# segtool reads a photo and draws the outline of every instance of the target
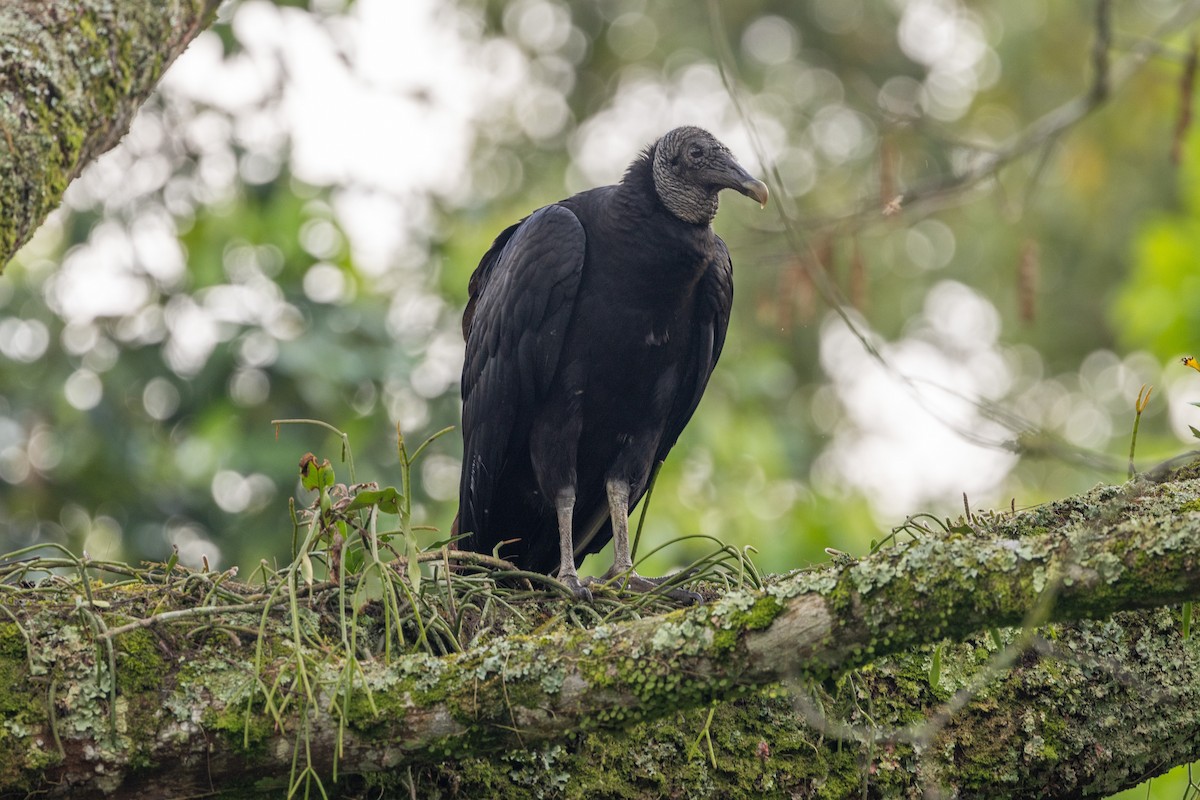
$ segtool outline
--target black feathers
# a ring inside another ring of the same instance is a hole
[[[490,554],[502,540],[518,540],[499,549],[499,554],[526,569],[558,574],[582,596],[588,594],[575,577],[575,564],[617,535],[616,570],[629,573],[626,514],[643,494],[654,463],[665,457],[694,412],[723,345],[732,299],[732,266],[724,244],[709,227],[720,189],[731,188],[765,202],[767,188],[746,173],[715,138],[696,127],[672,130],[631,165],[620,185],[593,189],[537,211],[499,235],[473,275],[463,324],[467,353],[462,377],[464,454],[457,530],[470,533],[462,546]]]

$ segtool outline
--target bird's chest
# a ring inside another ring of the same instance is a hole
[[[654,360],[669,355],[687,334],[693,317],[698,285],[709,264],[700,252],[687,241],[666,240],[624,247],[619,254],[606,254],[586,265],[583,285],[577,299],[579,316],[587,320],[586,331],[600,334],[593,342],[594,348],[616,348],[630,357]]]
[[[599,303],[594,296],[584,301],[587,307],[579,309],[576,347],[571,349],[577,354],[566,376],[570,390],[581,402],[589,420],[608,420],[622,428],[630,421],[662,414],[673,405],[691,336],[693,304],[689,301],[647,306],[630,297],[610,297]]]
[[[685,277],[661,275],[648,281],[636,278],[608,283],[601,292],[580,293],[577,307],[579,343],[597,369],[621,371],[621,364],[645,369],[673,360],[686,344],[695,311],[695,280],[690,276]]]
[[[686,231],[629,238],[629,231],[599,230],[594,226],[588,229],[589,241],[609,241],[611,247],[589,249],[576,302],[567,352],[574,354],[568,372],[562,376],[573,394],[581,400],[590,416],[634,417],[662,412],[673,404],[691,342],[700,280],[710,265],[702,252],[703,237]]]

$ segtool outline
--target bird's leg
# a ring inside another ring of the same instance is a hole
[[[628,510],[629,486],[627,482],[617,479],[613,479],[606,482],[606,487],[614,540],[614,562],[606,577],[610,578],[628,572],[632,578],[635,574],[631,557],[628,526]]]
[[[573,530],[573,514],[576,497],[573,487],[561,489],[556,498],[556,510],[559,533],[560,555],[560,565],[557,578],[568,587],[577,599],[591,603],[592,599],[591,591],[579,581],[574,561]]]
[[[646,592],[657,590],[663,579],[652,579],[641,576],[634,570],[630,549],[628,522],[628,512],[630,488],[628,482],[618,479],[611,479],[606,483],[614,545],[614,563],[601,579],[603,582],[618,579],[622,587],[633,591]],[[681,589],[674,589],[664,593],[668,596],[680,601],[694,603],[701,599],[697,594]]]
[[[650,591],[655,588],[654,584],[638,575],[633,568],[630,547],[628,525],[628,508],[629,486],[626,481],[619,479],[609,479],[606,484],[614,546],[614,560],[612,565],[601,578],[604,582],[620,578],[622,586],[637,591]]]

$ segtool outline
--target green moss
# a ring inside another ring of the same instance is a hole
[[[718,655],[728,653],[734,649],[745,631],[762,630],[770,626],[784,609],[784,605],[775,596],[756,597],[748,593],[729,597],[730,602],[719,602],[713,612],[714,627],[711,634],[711,650]]]
[[[775,619],[784,609],[783,605],[773,597],[768,596],[757,599],[754,604],[739,622],[748,630],[759,630],[769,627]]]
[[[848,749],[847,749],[834,752],[829,759],[825,774],[814,780],[816,791],[816,797],[822,800],[840,800],[863,795],[862,788],[865,778],[861,765]]]
[[[18,626],[11,622],[2,622],[0,626],[0,658],[24,661],[27,657],[27,643]]]
[[[351,692],[349,702],[341,705],[348,727],[363,731],[369,731],[378,726],[382,720],[403,719],[406,708],[404,704],[395,701],[392,693],[368,693],[364,690],[360,689]]]
[[[244,708],[228,706],[218,711],[205,712],[201,725],[207,730],[222,734],[226,740],[237,749],[258,750],[275,735],[276,730],[268,715],[264,713],[252,713],[246,716]]]
[[[0,719],[4,719],[4,725],[0,727],[0,787],[29,789],[34,787],[30,782],[40,769],[58,761],[58,756],[45,751],[33,741],[33,734],[40,733],[46,720],[45,694],[40,685],[31,682],[26,657],[24,641],[15,625],[5,624],[0,628],[11,629],[0,633]],[[21,643],[18,653],[10,637],[14,633]]]
[[[168,671],[166,663],[159,652],[153,636],[149,631],[143,629],[133,631],[122,636],[117,640],[116,661],[116,681],[119,692],[129,694],[157,689],[161,687],[162,682]]]
[[[29,709],[30,697],[28,691],[28,671],[24,662],[9,658],[0,658],[0,716],[5,719],[22,718]]]
[[[727,629],[719,629],[714,632],[713,643],[713,649],[716,654],[723,654],[732,651],[736,646],[739,640],[739,636],[737,632]]]
[[[27,663],[23,654],[19,659],[0,655],[0,717],[9,723],[8,729],[22,729],[41,723],[46,717],[44,708],[45,698],[44,692],[38,685],[31,682]]]
[[[553,745],[526,750],[510,750],[491,758],[472,758],[411,770],[416,794],[422,798],[485,797],[500,800],[536,799],[549,800],[648,800],[661,797],[685,797],[700,800],[791,796],[841,798],[861,795],[865,772],[854,748],[820,745],[820,737],[800,726],[789,699],[781,698],[722,703],[712,709],[702,708],[669,715],[667,724],[636,724],[621,732],[591,732],[579,737],[573,746]],[[402,783],[400,793],[407,795],[407,783]]]
[[[9,791],[17,790],[23,792],[33,789],[36,771],[32,770],[26,762],[26,748],[21,739],[0,728],[0,785]]]

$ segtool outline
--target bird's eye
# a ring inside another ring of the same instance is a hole
[[[703,148],[698,145],[691,145],[688,151],[688,155],[691,160],[698,160],[703,154]]]

